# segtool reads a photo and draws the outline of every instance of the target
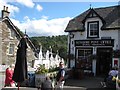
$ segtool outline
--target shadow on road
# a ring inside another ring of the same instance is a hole
[[[100,87],[102,90],[100,82],[104,80],[103,79],[102,77],[85,77],[82,79],[67,79],[65,85],[66,86],[80,87],[88,88],[86,89],[89,90],[96,90],[94,89],[99,90]]]

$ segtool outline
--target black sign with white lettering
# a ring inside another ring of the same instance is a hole
[[[75,40],[75,46],[114,46],[114,40],[112,39],[103,39],[99,40]]]

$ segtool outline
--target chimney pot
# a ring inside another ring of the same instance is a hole
[[[7,16],[8,17],[10,12],[8,12],[8,7],[4,6],[2,12],[2,18],[3,18]]]
[[[4,5],[3,10],[5,10],[5,6]]]
[[[6,11],[8,12],[8,7],[6,7]]]

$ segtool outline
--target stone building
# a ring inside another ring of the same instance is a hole
[[[10,12],[8,12],[8,7],[5,7],[5,5],[1,13],[2,14],[0,18],[0,64],[6,64],[10,65],[11,63],[15,63],[16,59],[17,46],[20,40],[24,35],[23,34],[12,22],[9,17]],[[32,63],[32,59],[33,60],[35,59],[35,55],[34,54],[35,48],[31,41],[30,40],[28,36],[27,43],[28,47],[27,52],[27,59],[29,63]]]
[[[69,22],[65,30],[65,32],[68,32],[68,51],[69,55],[74,55],[74,57],[73,59],[69,59],[69,66],[70,68],[75,67],[75,69],[82,70],[85,72],[93,72],[95,76],[96,75],[101,75],[101,74],[105,75],[112,67],[117,65],[119,68],[120,64],[120,23],[120,5],[116,5],[116,6],[103,7],[97,8],[91,8],[82,13],[71,20]]]

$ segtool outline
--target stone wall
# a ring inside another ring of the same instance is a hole
[[[1,48],[2,44],[2,22],[0,22],[0,53],[2,53],[2,46]],[[2,64],[2,54],[0,54],[0,64]]]
[[[9,64],[9,65],[13,63],[15,63],[16,59],[16,56],[17,48],[20,38],[18,38],[16,32],[15,35],[14,33],[15,37],[11,37],[10,35],[11,31],[15,31],[13,29],[9,24],[10,23],[4,22],[3,21],[0,25],[0,30],[2,30],[2,32],[0,32],[0,41],[1,39],[0,44],[0,55],[3,57],[0,57],[0,60],[2,60],[1,64]],[[27,58],[28,62],[33,62],[31,61],[35,59],[34,53],[30,46],[28,44],[27,54]],[[14,54],[10,55],[9,52],[9,46],[10,44],[14,44]]]

